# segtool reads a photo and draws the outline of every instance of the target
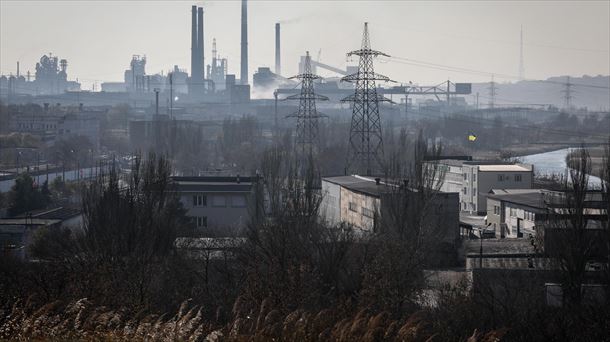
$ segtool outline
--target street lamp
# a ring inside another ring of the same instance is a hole
[[[479,226],[480,237],[479,235],[480,241],[480,259],[479,268],[482,268],[483,250],[483,242],[482,244],[483,238],[483,232],[488,229],[487,228],[491,226],[491,222],[490,224],[489,222],[485,228],[480,228]]]

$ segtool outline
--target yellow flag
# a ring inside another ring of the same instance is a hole
[[[470,135],[469,133],[468,140],[468,141],[472,142],[476,141],[477,137],[477,136],[471,133]]]

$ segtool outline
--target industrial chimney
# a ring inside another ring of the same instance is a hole
[[[196,78],[197,60],[198,41],[197,38],[197,7],[192,5],[192,24],[191,57],[191,80],[194,80]]]
[[[192,17],[191,58],[191,75],[189,93],[193,94],[200,93],[203,87],[204,75],[204,41],[203,18],[203,8],[195,6],[192,6]]]
[[[280,34],[280,23],[276,23],[275,26],[275,74],[280,75],[281,75],[281,65]]]
[[[247,22],[247,0],[242,0],[241,15],[241,59],[240,84],[244,85],[248,84],[248,61]]]
[[[203,8],[199,6],[198,11],[198,35],[197,39],[198,45],[197,51],[198,55],[198,68],[197,70],[198,78],[197,82],[202,86],[203,85],[204,73],[204,33],[203,22],[204,24],[203,17]]]

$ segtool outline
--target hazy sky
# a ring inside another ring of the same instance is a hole
[[[425,84],[439,83],[447,79],[458,82],[489,81],[489,73],[497,73],[496,80],[503,83],[519,73],[519,25],[523,25],[526,78],[537,79],[560,75],[610,75],[610,1],[488,1],[273,1],[251,0],[249,4],[249,69],[252,74],[258,66],[274,66],[274,23],[282,20],[282,66],[284,75],[291,75],[297,72],[298,56],[309,50],[315,59],[321,49],[321,62],[341,67],[346,65],[346,52],[360,47],[363,22],[369,21],[373,48],[397,57],[429,63],[416,65],[381,60],[376,63],[376,70],[396,80]],[[42,54],[50,52],[69,61],[68,74],[70,79],[79,78],[85,89],[90,89],[93,82],[121,80],[133,54],[147,55],[147,74],[168,70],[175,65],[185,69],[190,68],[190,8],[192,4],[203,5],[205,13],[205,43],[206,65],[211,59],[212,37],[216,38],[220,55],[229,58],[229,72],[239,74],[240,24],[240,1],[54,1],[0,0],[0,74],[15,73],[17,59],[21,62],[21,72],[31,71]],[[458,67],[467,70],[457,72],[444,66]]]

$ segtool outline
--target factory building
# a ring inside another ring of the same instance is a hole
[[[142,94],[143,93],[153,93],[155,89],[162,92],[165,91],[169,92],[170,88],[174,94],[184,94],[188,93],[188,73],[184,70],[175,65],[171,71],[166,75],[162,74],[146,75],[146,56],[133,55],[131,60],[129,69],[124,71],[124,82],[105,82],[101,84],[102,92],[125,92]],[[170,82],[170,74],[171,76],[171,85]]]
[[[221,91],[225,89],[225,85],[228,65],[227,58],[219,58],[216,44],[216,40],[214,37],[212,48],[212,63],[207,66],[207,78],[213,82],[214,88],[217,91]]]
[[[0,94],[6,94],[7,96],[22,95],[51,95],[62,94],[68,91],[76,91],[80,90],[80,83],[67,80],[67,74],[68,60],[49,55],[43,55],[35,66],[35,70],[34,80],[30,80],[32,76],[28,70],[25,78],[20,72],[18,62],[16,76],[12,75],[4,75],[0,76]]]
[[[100,123],[99,116],[100,112],[92,111],[84,111],[81,106],[77,109],[70,107],[62,107],[58,104],[52,107],[45,103],[43,112],[39,113],[34,111],[26,112],[13,112],[10,118],[9,127],[11,131],[31,134],[38,137],[50,147],[59,140],[63,140],[78,136],[85,137],[89,140],[95,149],[98,149],[100,144]]]
[[[399,185],[382,181],[378,178],[374,179],[370,177],[353,175],[349,176],[322,177],[322,199],[320,214],[325,221],[331,225],[336,225],[340,223],[346,223],[352,226],[361,234],[383,233],[384,227],[379,226],[380,220],[384,215],[388,215],[388,211],[393,201],[399,200]],[[458,222],[459,218],[458,195],[454,193],[438,193],[432,199],[433,210],[426,216],[430,227],[436,227],[442,232],[440,240],[453,244],[459,238]],[[407,199],[414,198],[416,191],[407,191]]]

